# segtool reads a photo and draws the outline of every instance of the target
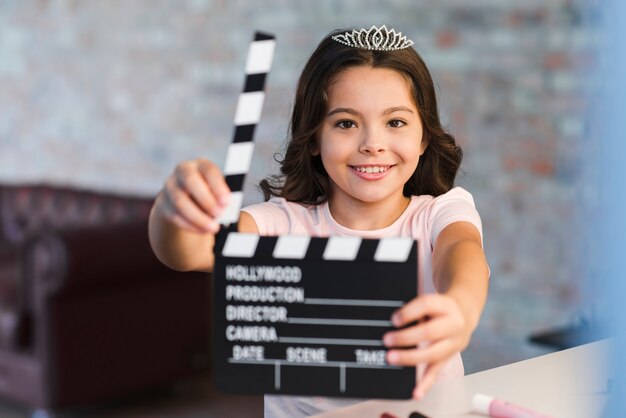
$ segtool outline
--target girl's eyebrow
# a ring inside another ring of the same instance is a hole
[[[346,113],[351,114],[357,116],[361,116],[361,113],[355,109],[343,107],[339,107],[332,110],[327,114],[327,118],[331,116],[338,113]],[[386,109],[381,113],[384,115],[388,115],[392,113],[401,111],[405,112],[414,113],[413,110],[405,106],[396,106],[398,107],[393,107]]]
[[[358,116],[362,115],[361,114],[361,113],[354,109],[350,108],[339,107],[332,110],[327,114],[327,118],[335,114],[340,113],[345,113],[352,114]]]
[[[397,107],[393,107],[386,109],[383,113],[383,115],[387,115],[395,112],[402,111],[408,112],[410,113],[414,113],[413,110],[405,106],[399,106]]]

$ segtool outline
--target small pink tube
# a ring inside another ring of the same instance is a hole
[[[487,415],[493,418],[551,418],[548,416],[517,405],[482,394],[475,394],[472,400],[472,411],[481,414]]]

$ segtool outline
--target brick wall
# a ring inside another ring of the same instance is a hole
[[[299,71],[319,39],[333,28],[387,23],[412,38],[436,78],[444,121],[465,149],[466,155],[459,183],[473,193],[484,221],[485,246],[492,269],[491,295],[480,327],[466,355],[467,371],[474,371],[545,353],[545,349],[527,344],[526,337],[534,331],[567,323],[582,308],[585,287],[580,284],[582,239],[578,205],[584,181],[581,171],[585,105],[585,70],[592,66],[594,37],[585,24],[590,12],[575,2],[563,0],[389,1],[358,0],[287,1],[151,0],[69,1],[3,0],[0,4],[0,182],[43,181],[153,196],[178,161],[202,156],[222,162],[232,131],[231,122],[242,81],[247,46],[255,28],[276,33],[278,45],[262,122],[257,133],[258,145],[248,186],[247,203],[261,199],[253,184],[275,168],[271,157],[284,143],[293,88]]]

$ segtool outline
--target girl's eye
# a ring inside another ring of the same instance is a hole
[[[334,125],[342,129],[349,129],[355,127],[356,125],[353,121],[349,120],[342,120],[338,122]]]
[[[406,125],[406,124],[404,121],[400,120],[392,120],[388,122],[388,125],[393,128],[399,128]]]

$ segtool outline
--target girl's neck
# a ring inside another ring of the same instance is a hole
[[[331,196],[329,200],[329,209],[334,220],[341,225],[349,229],[366,231],[381,229],[389,226],[399,218],[406,209],[410,202],[410,198],[402,196],[392,199],[387,199],[380,202],[370,203],[353,200],[342,200],[339,202]]]

